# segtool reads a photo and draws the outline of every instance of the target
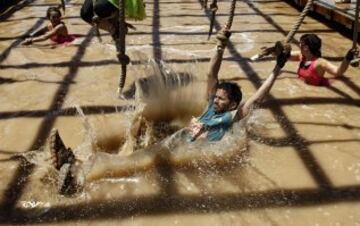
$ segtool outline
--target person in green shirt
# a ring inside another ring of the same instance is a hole
[[[92,25],[96,23],[99,28],[107,31],[114,35],[118,35],[118,28],[117,24],[118,18],[118,14],[119,0],[85,0],[81,9],[80,15],[83,20]],[[127,19],[134,20],[143,20],[146,16],[144,4],[142,0],[125,0],[125,15]],[[131,24],[126,23],[127,27],[134,28]]]

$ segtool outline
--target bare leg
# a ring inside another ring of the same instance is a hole
[[[85,177],[87,182],[94,181],[103,178],[108,178],[132,176],[137,173],[146,171],[154,167],[159,160],[167,162],[177,167],[181,167],[187,164],[193,160],[194,154],[181,153],[179,156],[176,152],[171,151],[174,147],[176,141],[182,139],[186,130],[182,129],[175,133],[164,141],[146,148],[146,149],[136,151],[128,156],[122,156],[110,154],[102,152],[98,152],[92,158],[90,167],[83,167],[88,169]]]
[[[176,168],[187,167],[192,166],[196,161],[195,165],[202,164],[208,165],[210,161],[215,163],[219,160],[223,163],[225,158],[220,157],[215,153],[207,155],[205,159],[203,159],[203,152],[183,152],[183,148],[180,152],[175,151],[171,151],[174,146],[178,145],[177,142],[183,138],[185,130],[181,130],[165,140],[165,141],[142,150],[137,151],[128,156],[122,156],[100,152],[96,152],[88,161],[84,162],[77,160],[64,163],[60,170],[59,192],[63,194],[72,194],[83,188],[85,181],[90,182],[104,178],[111,178],[132,176],[137,173],[146,171],[154,167],[159,164],[170,164]],[[60,136],[56,136],[56,139],[60,139],[51,143],[58,144],[62,144]],[[64,150],[72,152],[70,148],[54,151],[54,153],[60,153]],[[63,147],[60,145],[54,149]]]
[[[82,189],[85,181],[89,182],[103,178],[129,176],[134,174],[137,172],[145,171],[152,166],[157,155],[161,154],[160,145],[146,151],[147,152],[142,151],[136,152],[129,156],[121,156],[100,152],[98,152],[91,157],[87,162],[82,162],[76,159],[75,156],[70,148],[66,148],[57,130],[53,130],[49,140],[50,151],[52,158],[52,165],[59,171],[58,188],[59,194],[71,195]],[[87,171],[86,175],[83,174]]]
[[[85,177],[86,182],[90,182],[104,178],[111,178],[131,176],[136,173],[146,171],[152,167],[157,156],[160,152],[151,151],[147,152],[140,151],[134,153],[129,156],[119,156],[113,155],[106,153],[99,152],[94,156],[92,164],[89,171]]]

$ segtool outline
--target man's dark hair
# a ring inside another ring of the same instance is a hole
[[[47,10],[46,16],[49,20],[50,18],[50,14],[51,12],[55,12],[59,14],[60,18],[62,16],[61,11],[60,12],[59,8],[55,7],[49,7]]]
[[[300,37],[300,41],[304,42],[308,47],[311,53],[317,57],[321,57],[321,48],[322,42],[320,38],[317,35],[313,34],[305,34]]]
[[[217,85],[217,89],[222,89],[226,91],[228,95],[230,102],[235,102],[237,106],[238,105],[242,99],[242,93],[238,84],[230,82],[222,82]]]

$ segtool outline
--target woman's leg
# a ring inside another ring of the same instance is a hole
[[[70,194],[74,193],[83,187],[85,182],[89,182],[103,178],[131,176],[138,172],[145,171],[154,166],[154,163],[158,157],[162,157],[163,153],[167,153],[168,149],[160,145],[156,145],[144,151],[139,151],[134,153],[129,156],[122,156],[101,152],[97,152],[94,154],[85,162],[75,159],[71,148],[66,148],[57,130],[53,130],[50,137],[50,151],[52,158],[52,164],[59,171],[60,177],[59,175],[58,188],[60,193],[65,194]]]

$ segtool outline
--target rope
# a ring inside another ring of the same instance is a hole
[[[217,9],[218,11],[217,0],[213,0],[211,4],[210,5],[210,10],[212,13],[210,22],[210,26],[208,36],[208,40],[210,39],[212,32],[215,20]]]
[[[353,43],[352,47],[353,49],[357,49],[358,32],[358,28],[359,24],[358,22],[360,6],[360,0],[357,0],[355,11],[355,20],[353,26]],[[350,65],[354,67],[358,67],[359,65],[359,63],[360,59],[358,54],[350,63]]]
[[[303,22],[305,17],[308,13],[311,8],[312,8],[314,0],[308,0],[302,12],[299,16],[297,21],[293,26],[291,30],[288,34],[285,40],[285,43],[289,43],[293,38],[295,34],[298,30],[300,26]]]
[[[357,0],[355,11],[355,16],[354,20],[355,19],[353,27],[353,44],[352,48],[354,48],[354,50],[357,46],[358,32],[358,28],[359,22],[358,24],[359,16],[360,0]]]
[[[119,62],[120,62],[121,66],[121,71],[119,85],[119,90],[118,88],[119,95],[122,95],[122,91],[124,87],[126,78],[126,68],[130,61],[129,57],[125,54],[125,38],[127,31],[126,25],[125,22],[125,0],[119,0],[119,11],[118,26],[119,24],[118,38],[115,38],[115,41],[118,54],[117,54]]]
[[[288,34],[285,40],[285,44],[290,42],[291,41],[298,30],[303,21],[311,8],[312,8],[314,0],[308,0],[304,8],[298,18],[298,19]],[[253,60],[259,59],[266,56],[271,54],[274,51],[275,47],[276,46],[271,46],[273,47],[265,47],[261,48],[263,49],[261,53],[250,58]]]
[[[232,24],[234,16],[234,14],[236,6],[236,0],[232,0],[231,7],[230,7],[228,20],[225,26],[225,29],[218,33],[216,37],[217,41],[217,48],[220,49],[224,50],[226,48],[227,44],[228,41],[231,35],[230,29],[231,29]],[[222,61],[222,58],[221,59]]]
[[[202,8],[207,9],[207,6],[208,0],[204,0],[202,3]]]
[[[65,0],[61,0],[61,6],[63,10],[64,13],[65,11]]]
[[[234,14],[236,6],[236,0],[232,0],[231,6],[230,8],[228,20],[225,26],[225,29],[218,33],[216,37],[217,41],[217,49],[220,50],[220,49],[223,50],[226,48],[227,44],[228,41],[231,35],[230,29],[231,29],[232,24],[234,16]],[[222,56],[221,59],[222,61]]]
[[[208,41],[210,37],[212,32],[215,19],[216,11],[218,10],[217,1],[218,0],[213,0],[212,4],[210,5],[210,9],[211,9],[213,14],[212,15],[210,27],[208,38]],[[229,12],[229,15],[228,20],[226,24],[227,29],[230,30],[230,29],[232,25],[235,11],[236,5],[236,0],[232,0]],[[222,40],[218,40],[221,42],[222,42]]]
[[[228,30],[229,29],[230,29],[232,25],[235,11],[236,5],[236,0],[232,0],[232,1],[229,13],[229,17],[226,25]]]

